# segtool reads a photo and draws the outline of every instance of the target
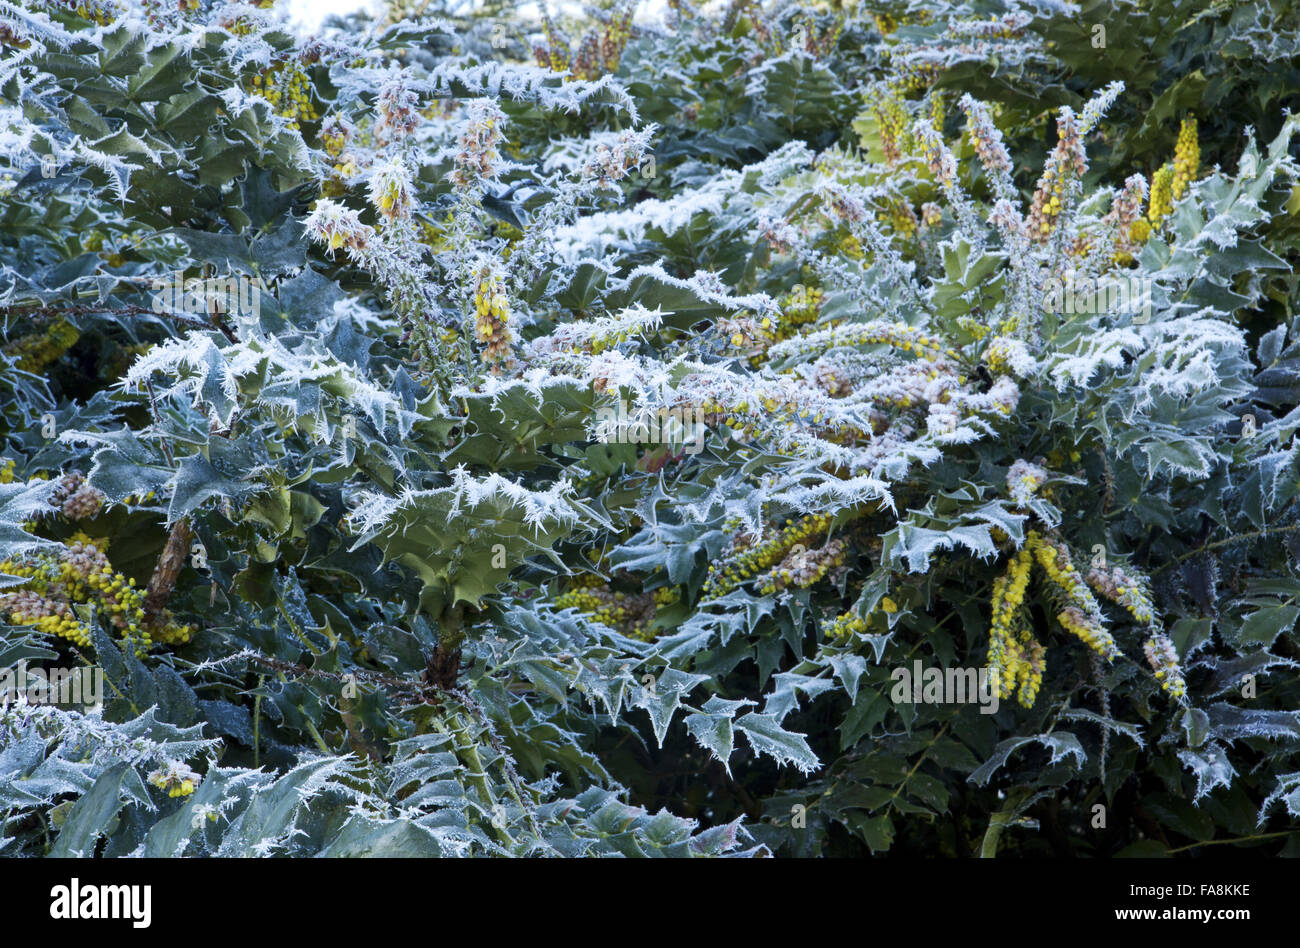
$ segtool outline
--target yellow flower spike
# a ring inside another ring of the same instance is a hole
[[[1173,164],[1173,179],[1171,185],[1171,195],[1176,200],[1184,195],[1195,178],[1199,168],[1200,152],[1197,134],[1197,120],[1191,116],[1181,123]]]
[[[1151,228],[1156,229],[1172,213],[1174,196],[1173,192],[1174,168],[1172,164],[1165,164],[1153,176],[1150,191],[1149,205],[1147,217]]]

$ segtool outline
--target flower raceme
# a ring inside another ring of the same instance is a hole
[[[304,223],[308,234],[325,245],[327,252],[332,256],[336,250],[343,248],[360,260],[373,240],[375,229],[361,222],[358,212],[328,198],[321,198]]]
[[[533,46],[533,55],[541,67],[558,72],[569,70],[578,79],[593,79],[617,71],[622,54],[632,34],[632,22],[636,4],[630,0],[620,0],[609,12],[605,22],[594,24],[579,42],[575,51],[570,48],[569,41],[560,33],[543,4],[541,18],[546,44]]]
[[[772,356],[776,358],[803,352],[850,346],[887,345],[926,359],[937,359],[944,356],[957,357],[957,352],[940,338],[902,322],[873,321],[868,323],[854,323],[819,331],[787,340],[773,346]]]
[[[1150,201],[1147,214],[1148,221],[1151,228],[1159,228],[1165,219],[1172,213],[1174,197],[1173,191],[1174,169],[1171,164],[1166,164],[1156,171],[1153,177],[1150,192]]]
[[[385,219],[389,221],[404,220],[410,216],[413,204],[413,186],[408,168],[405,162],[399,158],[393,157],[373,167],[369,183],[369,197],[371,202]]]
[[[512,336],[509,324],[509,300],[504,291],[500,280],[489,267],[480,269],[474,292],[475,320],[475,338],[483,346],[482,357],[485,363],[492,364],[499,363],[508,358]]]
[[[614,590],[597,575],[587,574],[576,579],[553,601],[557,609],[574,608],[600,623],[638,640],[653,641],[655,632],[652,626],[658,611],[677,602],[681,592],[676,586],[667,586],[643,593],[630,593]]]
[[[1136,246],[1150,237],[1150,224],[1142,216],[1142,208],[1148,193],[1148,183],[1141,174],[1134,174],[1127,179],[1121,192],[1116,198],[1106,218],[1106,223],[1115,227],[1116,237],[1113,261],[1118,264],[1128,264],[1132,261]]]
[[[1015,462],[1008,471],[1007,480],[1008,491],[1012,499],[1020,506],[1025,506],[1047,479],[1049,473],[1038,465],[1020,459]]]
[[[1121,657],[1119,647],[1106,627],[1101,609],[1088,586],[1126,610],[1138,624],[1151,627],[1156,619],[1146,581],[1125,567],[1092,568],[1084,579],[1065,544],[1059,539],[1030,530],[1024,545],[1014,554],[1005,572],[994,580],[987,664],[1002,698],[1017,693],[1021,705],[1031,707],[1041,683],[1046,650],[1031,634],[1026,604],[1032,565],[1037,564],[1046,581],[1046,594],[1057,622],[1107,662]],[[1163,633],[1154,633],[1143,649],[1162,688],[1179,700],[1187,693],[1172,643]],[[1007,478],[1011,492],[1031,496],[1046,477],[1045,470],[1022,461]]]
[[[1184,196],[1198,172],[1200,160],[1200,151],[1197,130],[1197,123],[1194,116],[1183,120],[1176,145],[1173,163],[1172,197],[1176,200]]]
[[[479,186],[483,182],[495,179],[498,173],[500,162],[499,146],[504,139],[502,128],[506,117],[493,100],[477,99],[469,104],[467,118],[463,125],[457,142],[452,179],[457,188],[466,190]]]
[[[1148,227],[1143,229],[1143,233],[1159,229],[1173,212],[1174,204],[1185,195],[1199,170],[1200,152],[1195,118],[1189,118],[1182,121],[1175,149],[1173,160],[1160,167],[1153,176],[1150,191],[1150,201],[1147,215]]]
[[[382,147],[403,141],[409,137],[419,125],[420,117],[418,108],[419,98],[400,71],[394,71],[381,85],[376,102],[376,118],[374,126],[375,143]]]
[[[1082,145],[1078,122],[1073,111],[1066,107],[1061,110],[1058,120],[1058,142],[1049,158],[1034,195],[1029,220],[1029,234],[1035,241],[1046,242],[1070,197],[1069,184],[1080,179],[1088,167]]]
[[[186,764],[179,761],[167,761],[164,765],[151,772],[148,777],[149,783],[167,792],[169,797],[185,797],[191,795],[202,781],[202,777]]]
[[[18,590],[0,594],[0,608],[11,622],[33,626],[39,631],[60,636],[82,647],[90,647],[92,643],[91,626],[76,615],[77,605],[92,604],[128,639],[147,651],[150,641],[149,631],[144,627],[143,592],[137,589],[134,581],[113,570],[105,554],[98,547],[77,541],[57,553],[37,553],[21,559],[11,559],[0,562],[0,572],[23,578],[25,582]]]
[[[1048,582],[1049,598],[1056,602],[1055,617],[1061,626],[1093,649],[1104,660],[1113,661],[1121,654],[1088,587],[1123,608],[1137,624],[1153,628],[1156,618],[1147,581],[1129,567],[1092,567],[1086,576],[1081,575],[1064,542],[1031,530],[1024,546],[1014,555],[1006,572],[994,581],[988,665],[1005,698],[1019,688],[1021,704],[1031,706],[1042,676],[1042,647],[1031,638],[1023,608],[1032,563],[1037,563]],[[1187,693],[1175,648],[1164,632],[1152,632],[1143,650],[1162,689],[1180,701]],[[1022,486],[1028,494],[1036,489],[1046,471],[1022,461],[1022,467],[1007,478],[1013,494]]]
[[[830,529],[831,517],[824,515],[816,515],[801,518],[797,521],[790,519],[769,539],[753,542],[745,538],[738,540],[735,549],[724,559],[710,564],[703,592],[705,598],[717,598],[782,562],[797,546],[805,550],[807,542]],[[843,554],[838,546],[832,551],[819,555],[813,564],[802,563],[778,566],[775,576],[764,577],[764,585],[770,585],[775,589],[778,580],[783,583],[796,581],[795,570],[802,579],[816,573],[819,580],[834,565],[833,561]]]
[[[1105,628],[1100,608],[1075,564],[1065,544],[1059,540],[1031,531],[1027,538],[1027,545],[1050,582],[1061,608],[1055,615],[1063,626],[1109,662],[1119,655],[1119,650],[1113,638]]]
[[[1186,685],[1174,646],[1168,636],[1162,633],[1157,633],[1147,640],[1144,646],[1144,653],[1156,679],[1160,682],[1161,687],[1172,697],[1181,701],[1186,699]]]
[[[84,477],[80,472],[74,471],[61,477],[48,499],[49,506],[57,509],[68,520],[76,520],[94,516],[102,509],[104,502],[104,494],[87,484]]]
[[[1045,663],[1045,649],[1032,637],[1025,615],[1025,599],[1033,557],[1029,547],[1024,547],[1018,552],[1009,565],[1006,573],[995,580],[992,595],[992,607],[987,664],[991,680],[1001,700],[1015,694],[1024,707],[1032,706],[1040,687]]]
[[[1108,568],[1092,567],[1085,577],[1089,585],[1100,595],[1125,609],[1140,625],[1152,625],[1155,621],[1155,611],[1147,581],[1142,577],[1119,566]]]
[[[312,100],[312,89],[310,80],[300,61],[295,59],[274,65],[265,72],[253,76],[250,82],[252,91],[264,96],[278,115],[286,119],[291,130],[300,132],[302,123],[318,120],[320,116]]]
[[[791,549],[782,560],[765,575],[759,578],[759,593],[765,595],[792,588],[807,588],[815,585],[831,574],[843,571],[842,567],[846,560],[846,546],[841,539],[833,539],[821,548],[808,550],[800,546]]]

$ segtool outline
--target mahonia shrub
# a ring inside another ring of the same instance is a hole
[[[89,709],[22,700],[0,706],[0,852],[17,855],[575,855],[1160,854],[1228,842],[1263,853],[1294,853],[1300,802],[1300,570],[1300,339],[1294,322],[1298,127],[1269,71],[1297,66],[1292,20],[1260,3],[1190,15],[1179,2],[1117,4],[1114,51],[1086,31],[1095,3],[671,3],[659,25],[622,0],[577,15],[400,3],[303,35],[274,3],[0,0],[0,623],[0,651],[18,689],[31,669],[88,668],[103,674],[103,702]]]

